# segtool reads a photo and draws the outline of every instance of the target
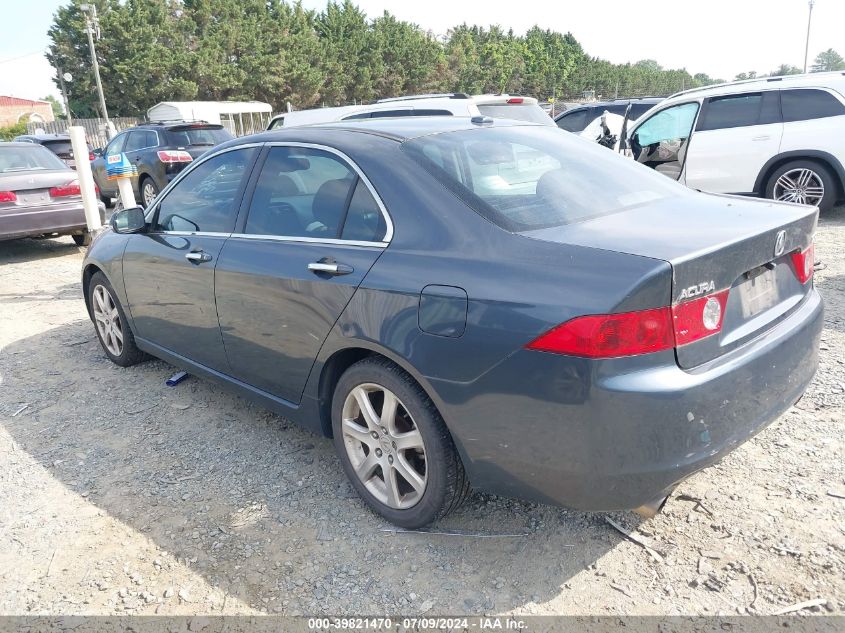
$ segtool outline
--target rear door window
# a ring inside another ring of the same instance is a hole
[[[747,93],[743,94],[709,98],[696,129],[701,131],[750,126],[759,124],[761,110],[763,103],[763,93]]]
[[[246,234],[336,239],[340,236],[340,230],[348,203],[357,179],[355,172],[338,157],[328,152],[315,148],[283,147],[272,147],[263,166],[251,201],[245,229]]]
[[[845,106],[831,94],[825,91],[816,89],[795,89],[791,90],[785,90],[781,93],[783,117],[785,122],[790,122],[838,116],[845,114]]]
[[[125,145],[124,152],[130,152],[142,149],[147,146],[145,145],[147,137],[146,131],[142,130],[129,132],[127,141]]]
[[[234,137],[221,127],[206,127],[198,126],[196,127],[169,129],[168,134],[170,144],[181,147],[196,146],[214,146]]]

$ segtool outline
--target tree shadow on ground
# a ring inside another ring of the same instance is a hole
[[[10,344],[0,354],[4,399],[9,407],[28,402],[27,410],[2,422],[17,444],[69,489],[86,493],[86,500],[153,540],[162,549],[186,561],[212,585],[262,610],[292,613],[414,613],[430,600],[436,613],[504,612],[557,598],[563,584],[615,547],[622,537],[607,526],[603,516],[475,494],[460,511],[436,527],[480,534],[515,534],[520,536],[488,538],[385,532],[386,523],[368,511],[347,484],[329,439],[314,436],[266,411],[195,377],[171,389],[163,383],[176,370],[162,361],[152,361],[124,370],[106,361],[89,321],[77,321]],[[84,453],[84,463],[65,457]],[[623,519],[636,524],[633,514]]]

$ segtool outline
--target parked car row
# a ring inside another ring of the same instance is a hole
[[[85,302],[106,356],[119,366],[132,366],[151,354],[217,382],[320,434],[332,437],[342,468],[363,500],[384,518],[406,528],[424,526],[458,507],[472,488],[588,510],[630,509],[652,514],[680,480],[717,460],[766,426],[799,399],[816,370],[822,321],[822,301],[813,286],[813,239],[818,211],[813,207],[703,194],[686,188],[639,163],[541,123],[445,116],[378,118],[282,128],[225,142],[189,163],[147,208],[122,209],[89,249],[81,270]]]

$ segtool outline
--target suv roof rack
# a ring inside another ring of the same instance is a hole
[[[416,100],[422,99],[439,98],[462,99],[469,99],[470,97],[464,93],[433,93],[431,94],[413,95],[378,99],[375,103],[388,103],[392,102]]]
[[[209,121],[198,119],[165,119],[161,120],[156,120],[146,121],[138,125],[156,125],[177,124],[181,124],[198,123],[207,124]]]

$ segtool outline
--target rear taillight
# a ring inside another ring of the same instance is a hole
[[[524,103],[524,98],[520,97],[512,97],[514,98],[509,98],[507,101],[508,104],[520,104]]]
[[[636,355],[669,349],[674,346],[674,336],[672,328],[672,314],[669,307],[633,312],[604,315],[591,315],[575,318],[556,327],[542,335],[527,345],[528,349],[589,358],[605,358]]]
[[[729,290],[723,291],[673,306],[626,313],[582,316],[568,321],[550,330],[527,345],[527,349],[588,358],[609,358],[637,355],[656,352],[688,344],[721,331]]]
[[[719,332],[722,327],[729,290],[725,290],[720,292],[672,306],[672,312],[674,324],[675,343],[678,347],[701,339]]]
[[[814,244],[811,244],[805,251],[792,253],[791,258],[795,271],[796,276],[801,284],[807,283],[813,277],[814,263]]]
[[[17,199],[16,193],[11,191],[0,191],[0,203],[7,202],[15,202]]]
[[[78,181],[74,181],[63,185],[50,188],[49,193],[52,198],[72,196],[76,196],[80,195],[80,187]]]
[[[156,153],[163,163],[186,163],[192,161],[192,157],[187,151],[175,150],[161,150]]]
[[[95,159],[95,155],[93,152],[89,152],[88,158],[89,162],[94,161]]]

